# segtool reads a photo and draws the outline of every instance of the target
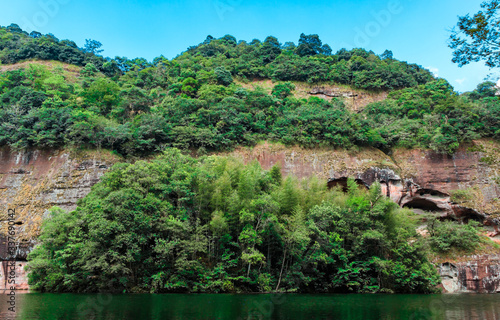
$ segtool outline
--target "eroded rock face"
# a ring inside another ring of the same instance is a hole
[[[298,148],[286,148],[282,146],[267,144],[260,145],[252,149],[239,149],[231,154],[241,157],[246,161],[258,160],[264,169],[269,169],[276,164],[280,163],[283,175],[292,174],[300,178],[314,175],[324,179],[332,186],[339,185],[346,188],[347,177],[353,178],[360,184],[368,187],[376,181],[381,183],[383,193],[401,206],[418,210],[433,211],[444,217],[450,217],[467,220],[472,219],[498,225],[500,221],[498,217],[500,210],[500,161],[495,155],[500,153],[500,144],[490,141],[477,141],[474,148],[464,147],[452,156],[429,151],[413,150],[397,150],[391,158],[379,150],[367,149],[356,152],[350,152],[343,150],[310,150]],[[469,188],[477,188],[477,196],[466,205],[452,203],[450,194],[453,190]]]
[[[16,275],[20,289],[27,289],[27,283],[23,268],[28,254],[36,243],[43,218],[47,216],[49,209],[54,206],[58,206],[66,210],[72,210],[76,208],[76,202],[89,193],[91,188],[100,178],[118,159],[107,152],[101,152],[93,151],[80,155],[62,151],[11,152],[7,149],[0,149],[0,262],[5,263],[10,259],[15,259],[20,266],[16,267]],[[11,237],[15,239],[14,243],[8,237],[8,231],[9,217],[15,225],[15,232]],[[0,273],[0,283],[3,279],[4,273]],[[10,209],[15,219],[8,215]]]
[[[370,103],[386,100],[387,96],[387,92],[375,93],[369,93],[361,91],[355,90],[351,90],[344,88],[334,86],[324,85],[322,86],[314,86],[307,89],[306,93],[312,96],[316,96],[320,98],[328,100],[334,98],[342,98],[345,104],[351,107],[353,110],[358,111],[360,110]],[[301,88],[297,88],[297,91],[300,95]]]
[[[76,155],[71,156],[69,152],[57,151],[11,152],[4,149],[0,151],[0,235],[7,235],[8,210],[15,210],[16,236],[20,242],[30,242],[36,240],[39,232],[42,219],[48,214],[48,210],[53,206],[58,206],[66,210],[72,210],[76,208],[76,202],[89,193],[91,188],[100,178],[118,159],[106,152],[89,152],[83,155]]]
[[[500,213],[500,144],[494,141],[480,140],[474,142],[473,146],[463,146],[454,155],[445,155],[429,151],[411,150],[396,150],[393,157],[399,168],[403,177],[411,180],[422,188],[434,190],[449,194],[454,190],[470,188],[475,188],[479,191],[475,194],[475,199],[466,206],[476,210],[488,213],[494,216]]]
[[[283,175],[292,174],[301,178],[315,175],[331,185],[345,185],[348,177],[354,178],[361,185],[368,187],[376,181],[381,183],[383,193],[401,206],[419,210],[431,210],[444,217],[449,216],[466,220],[470,219],[483,220],[495,224],[500,222],[495,215],[500,210],[495,201],[500,197],[499,179],[500,169],[500,161],[491,150],[500,150],[499,143],[479,141],[480,151],[471,151],[466,148],[460,149],[453,157],[426,151],[413,150],[407,151],[396,151],[392,158],[377,149],[362,149],[358,151],[323,149],[313,150],[269,144],[263,144],[253,148],[241,148],[229,154],[242,158],[246,163],[257,159],[264,169],[269,169],[278,162],[281,166]],[[87,152],[83,155],[75,155],[62,151],[39,151],[16,153],[3,149],[0,153],[0,260],[9,259],[7,241],[1,237],[7,235],[8,209],[16,209],[16,236],[18,240],[15,250],[15,258],[23,263],[36,241],[43,218],[47,216],[49,208],[56,205],[68,210],[75,209],[77,201],[89,193],[91,188],[114,163],[121,160],[105,152]],[[450,201],[451,190],[473,187],[477,187],[481,195],[469,206],[455,204]]]
[[[0,269],[0,290],[12,290],[13,287],[16,290],[29,290],[27,275],[27,273],[24,269],[27,263],[26,261],[3,261],[2,259]]]
[[[500,292],[500,256],[496,255],[469,256],[469,261],[453,263],[446,262],[439,266],[439,272],[442,278],[442,284],[443,288],[446,293],[496,293]]]

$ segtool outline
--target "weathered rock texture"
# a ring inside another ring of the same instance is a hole
[[[397,150],[391,157],[376,149],[366,149],[351,152],[343,150],[319,149],[312,150],[265,143],[254,148],[242,148],[230,153],[247,161],[257,160],[265,170],[276,164],[281,164],[283,175],[292,174],[300,178],[314,175],[326,180],[330,186],[340,185],[345,187],[348,176],[354,178],[361,185],[369,186],[376,181],[381,182],[383,193],[402,206],[429,211],[439,212],[444,216],[452,216],[457,218],[483,220],[488,219],[497,223],[500,210],[500,144],[490,141],[476,141],[474,145],[468,147],[464,146],[453,155],[445,155],[430,151],[412,150]],[[452,203],[450,195],[454,190],[471,188],[472,200],[461,203]]]
[[[229,154],[242,158],[247,162],[258,160],[264,169],[269,169],[277,163],[281,164],[283,175],[292,174],[300,178],[316,175],[332,186],[338,185],[345,188],[348,177],[355,178],[358,183],[367,187],[377,180],[381,183],[383,193],[400,205],[419,210],[434,211],[443,216],[497,223],[500,210],[500,177],[500,144],[490,141],[478,141],[473,145],[462,148],[451,157],[428,151],[412,150],[397,150],[391,157],[376,149],[362,149],[355,151],[324,149],[305,149],[265,143],[252,148],[241,148]],[[3,148],[0,152],[0,261],[12,258],[8,253],[8,240],[2,237],[7,235],[8,209],[16,209],[16,240],[15,257],[19,261],[25,261],[37,238],[43,218],[47,216],[48,209],[55,205],[67,210],[75,209],[77,200],[89,193],[90,189],[111,166],[120,159],[106,152],[87,152],[80,154],[63,151],[39,151],[16,153]],[[474,197],[462,203],[453,203],[449,197],[453,190],[473,188]]]
[[[329,85],[324,86],[319,86],[311,87],[307,92],[307,94],[318,97],[323,99],[328,100],[335,98],[341,98],[351,109],[355,111],[359,111],[369,104],[374,102],[386,100],[387,96],[386,92],[375,93],[371,93],[359,90],[353,90],[346,88],[337,87]]]
[[[20,265],[15,275],[19,277],[18,288],[27,288],[27,283],[22,266],[29,252],[33,247],[39,234],[41,223],[51,207],[58,206],[66,210],[76,209],[76,202],[89,193],[91,188],[100,178],[118,159],[107,152],[100,152],[94,151],[81,154],[59,151],[11,152],[7,149],[0,149],[0,262],[10,259],[16,259]],[[8,209],[15,210],[15,234],[10,236],[15,240],[14,245],[8,237]],[[3,278],[4,273],[0,273],[0,282]],[[14,255],[8,254],[15,251]]]
[[[442,280],[442,285],[445,292],[450,293],[495,293],[500,292],[500,255],[484,255],[468,257],[467,261],[452,263],[447,262],[440,265],[439,270]]]
[[[354,111],[360,111],[366,106],[371,103],[385,100],[389,93],[384,91],[378,92],[372,92],[364,90],[351,88],[349,86],[345,86],[330,84],[314,85],[304,82],[298,82],[294,81],[295,89],[294,96],[298,98],[304,98],[308,99],[312,96],[327,100],[338,99],[342,100],[348,108]],[[237,83],[245,88],[254,89],[258,87],[264,89],[267,93],[271,94],[272,90],[277,83],[275,83],[271,80],[267,79],[267,80],[254,79],[253,81],[246,83],[236,81]]]
[[[26,271],[24,269],[27,263],[26,261],[15,261],[15,267],[10,267],[8,261],[0,261],[1,265],[0,270],[0,290],[10,290],[13,286],[17,290],[29,290],[27,275]]]

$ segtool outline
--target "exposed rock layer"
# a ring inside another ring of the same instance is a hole
[[[0,290],[11,290],[13,287],[16,290],[29,290],[27,275],[26,271],[24,269],[27,263],[26,261],[14,261],[11,266],[11,262],[2,260],[0,263]]]
[[[253,148],[242,148],[230,153],[243,159],[247,162],[257,159],[264,169],[269,169],[276,164],[280,164],[284,175],[292,174],[300,178],[315,175],[328,181],[331,186],[340,183],[348,177],[354,178],[361,184],[369,186],[376,181],[380,181],[386,194],[393,200],[403,206],[419,206],[419,201],[426,210],[428,205],[438,211],[453,211],[449,196],[452,191],[474,187],[477,191],[477,195],[468,207],[477,211],[487,213],[494,217],[500,212],[500,144],[490,141],[477,141],[474,146],[463,147],[451,156],[430,151],[412,150],[397,150],[391,157],[376,149],[365,149],[355,152],[350,152],[343,150],[290,148],[278,145],[263,144]]]
[[[442,280],[442,285],[445,292],[450,293],[495,293],[500,292],[500,256],[496,255],[485,255],[469,257],[468,261],[455,263],[444,263],[440,265],[439,270]]]
[[[94,151],[81,154],[59,151],[11,152],[7,149],[1,149],[0,154],[0,260],[4,268],[0,268],[0,289],[5,288],[5,267],[8,259],[16,259],[16,288],[21,289],[27,289],[27,280],[24,271],[27,255],[33,247],[39,234],[41,223],[51,207],[58,206],[66,210],[72,210],[76,208],[77,201],[89,193],[91,188],[118,158],[107,153]],[[15,211],[14,218],[10,217],[11,223],[15,223],[15,231],[8,239],[9,209]]]
[[[442,155],[434,152],[415,150],[397,150],[391,157],[376,149],[364,149],[357,151],[322,149],[311,150],[265,143],[254,148],[240,148],[230,154],[248,161],[258,160],[264,169],[270,169],[274,164],[280,163],[284,175],[292,174],[300,178],[314,175],[327,181],[330,186],[345,186],[348,177],[355,178],[358,183],[367,187],[377,180],[381,183],[383,193],[401,206],[434,211],[443,216],[451,216],[464,219],[495,220],[499,211],[500,188],[498,184],[500,169],[498,157],[500,150],[498,143],[487,141],[478,141],[473,149],[464,147],[452,156]],[[16,239],[15,258],[23,262],[36,241],[42,220],[47,214],[50,207],[56,205],[68,210],[75,209],[77,200],[89,193],[91,188],[118,158],[104,152],[87,152],[82,155],[61,151],[40,151],[16,153],[3,149],[0,153],[0,236],[7,234],[8,209],[16,209]],[[472,202],[460,205],[452,203],[449,196],[452,190],[476,187],[478,195]],[[8,259],[8,241],[0,237],[0,260]],[[493,270],[488,263],[498,263],[497,259],[485,261],[480,264],[488,267],[489,271]]]

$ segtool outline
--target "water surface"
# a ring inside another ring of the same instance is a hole
[[[159,295],[153,294],[123,295],[49,294],[16,294],[16,313],[7,310],[7,295],[0,295],[0,319],[59,320],[95,319],[100,320],[122,320],[219,319],[223,320],[246,319],[281,319],[285,320],[306,319],[361,319],[365,320],[378,319],[394,320],[398,319],[487,319],[500,319],[500,295],[337,295],[238,295],[222,294],[216,295],[206,294],[194,295],[172,294]]]

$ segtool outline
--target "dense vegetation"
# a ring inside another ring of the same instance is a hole
[[[432,292],[439,280],[434,267],[426,259],[423,240],[415,231],[415,222],[410,211],[402,209],[381,194],[380,185],[376,184],[368,191],[349,179],[347,193],[337,190],[328,190],[324,182],[314,179],[299,181],[289,176],[283,180],[279,166],[265,172],[257,162],[245,165],[234,159],[211,156],[194,159],[171,148],[150,162],[139,161],[134,164],[118,164],[94,187],[89,195],[80,201],[77,210],[68,213],[56,208],[52,210],[52,217],[44,222],[40,243],[29,256],[29,280],[34,290],[57,292],[93,292],[97,291],[138,292],[265,292],[272,291],[303,292]]]
[[[384,197],[375,183],[368,192],[349,180],[347,193],[330,189],[314,178],[302,181],[289,177],[283,180],[278,166],[267,172],[256,163],[245,165],[234,159],[202,156],[208,151],[218,151],[268,140],[306,147],[325,146],[347,148],[366,145],[388,151],[395,147],[421,147],[451,153],[463,142],[482,137],[500,137],[500,103],[494,83],[484,82],[474,92],[458,95],[446,80],[434,78],[424,67],[395,60],[389,50],[380,55],[362,49],[340,50],[335,53],[315,35],[301,35],[297,45],[271,37],[246,43],[228,35],[218,39],[210,37],[170,61],[162,56],[153,60],[101,57],[101,43],[89,39],[82,49],[73,42],[34,32],[27,34],[15,25],[0,28],[0,67],[7,67],[0,75],[0,144],[19,150],[35,148],[106,148],[125,156],[144,156],[167,150],[151,161],[116,165],[72,213],[53,207],[52,217],[44,222],[39,244],[29,256],[30,283],[35,290],[55,292],[88,292],[105,291],[128,292],[373,292],[424,293],[433,291],[440,278],[427,258],[429,252],[471,251],[480,241],[476,227],[432,220],[427,238],[415,232],[416,218]],[[387,99],[354,112],[343,99],[302,98],[295,94],[296,85],[322,85],[333,84],[370,92],[388,91]],[[251,80],[273,80],[272,91],[259,87],[249,89]],[[193,159],[170,147],[194,151],[203,157]]]
[[[482,137],[498,137],[500,133],[500,109],[493,83],[484,83],[471,94],[459,96],[445,80],[435,78],[426,70],[417,65],[395,60],[389,50],[378,56],[363,49],[340,50],[333,55],[328,45],[323,45],[317,35],[301,35],[297,45],[290,43],[280,44],[276,38],[268,36],[263,43],[255,39],[249,43],[227,36],[217,39],[210,37],[172,60],[160,56],[149,63],[146,59],[106,58],[99,56],[100,43],[89,40],[83,48],[78,48],[73,42],[38,33],[26,34],[15,25],[0,29],[0,62],[10,64],[28,59],[55,60],[82,66],[75,72],[68,71],[66,65],[54,63],[50,66],[31,64],[20,69],[0,72],[0,143],[16,150],[35,148],[58,148],[70,145],[81,147],[108,148],[126,156],[144,156],[169,147],[196,150],[201,154],[211,150],[227,150],[239,145],[252,145],[261,140],[271,140],[304,147],[325,146],[348,148],[355,146],[372,146],[386,151],[398,146],[431,148],[441,152],[453,152],[461,142]],[[301,82],[313,84],[335,83],[365,90],[391,90],[387,100],[370,105],[360,112],[351,111],[341,98],[326,101],[315,97],[299,98],[294,95],[295,85]],[[241,84],[256,79],[271,79],[276,82],[271,93],[261,88],[249,89]]]
[[[88,64],[92,64],[97,67],[104,73],[111,76],[120,72],[119,66],[116,60],[106,59],[96,54],[103,51],[99,49],[102,44],[94,40],[87,40],[86,44],[83,48],[79,48],[74,41],[66,40],[61,41],[51,34],[43,35],[36,31],[30,33],[24,32],[17,24],[13,24],[7,27],[0,27],[0,64],[13,64],[21,61],[34,59],[47,60],[55,60],[70,64],[81,66]]]
[[[480,236],[480,232],[479,228],[481,224],[479,222],[472,220],[465,224],[459,224],[454,221],[447,220],[441,221],[435,216],[431,216],[426,223],[429,234],[427,241],[429,246],[432,251],[438,254],[449,253],[453,251],[461,253],[471,253],[478,249],[485,240]]]

